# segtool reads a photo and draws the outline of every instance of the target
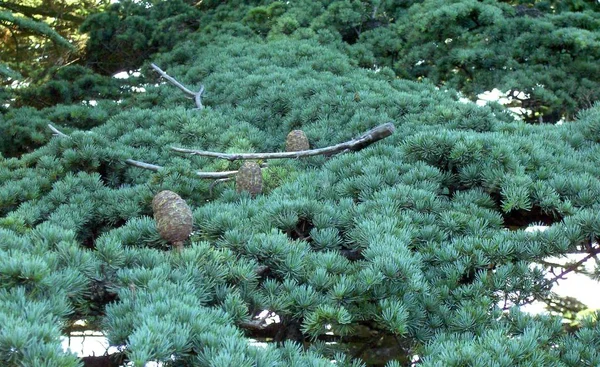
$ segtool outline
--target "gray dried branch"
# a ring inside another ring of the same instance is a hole
[[[309,150],[290,152],[264,153],[235,153],[231,154],[172,147],[170,148],[175,152],[219,158],[231,161],[239,160],[260,159],[264,160],[271,159],[296,158],[328,154],[333,154],[346,151],[358,151],[373,143],[389,136],[395,131],[394,125],[390,122],[378,126],[368,131],[359,137],[343,143],[323,148]]]
[[[208,179],[227,179],[235,175],[237,171],[210,172],[197,171],[195,173],[199,178]],[[156,165],[134,160],[130,159],[126,159],[125,162],[126,164],[140,168],[151,170],[156,172],[164,169],[164,167]]]
[[[210,172],[196,171],[195,173],[199,178],[206,179],[213,179],[222,180],[227,179],[235,175],[237,171]],[[164,167],[144,162],[131,159],[126,159],[125,163],[129,165],[157,172],[165,168]],[[57,128],[50,124],[47,125],[54,134],[54,135],[63,138],[71,138],[67,135],[58,130]]]
[[[69,136],[63,133],[57,129],[51,124],[49,124],[47,125],[54,134],[52,135],[65,138],[70,138]]]
[[[161,75],[161,76],[184,92],[184,93],[193,98],[195,102],[198,109],[203,109],[204,107],[201,100],[202,93],[204,92],[204,87],[202,84],[200,89],[197,93],[190,90],[177,81],[177,80],[169,75],[159,67],[153,63],[151,63],[151,67]]]

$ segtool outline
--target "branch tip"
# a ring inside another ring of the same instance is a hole
[[[63,133],[56,128],[51,124],[48,124],[49,129],[52,131],[54,136],[56,136],[64,138],[70,138],[69,136]]]
[[[174,78],[169,75],[154,63],[150,63],[151,67],[157,72],[164,78],[172,84],[184,92],[184,93],[193,98],[198,109],[203,109],[204,107],[201,101],[201,96],[204,91],[204,87],[205,86],[201,85],[200,91],[196,93],[190,90],[184,86]]]

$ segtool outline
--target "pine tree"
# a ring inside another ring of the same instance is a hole
[[[72,99],[50,100],[46,107],[12,104],[0,116],[0,322],[0,363],[9,366],[82,366],[84,361],[61,349],[59,340],[84,319],[88,328],[104,332],[112,345],[120,347],[113,360],[140,366],[155,360],[166,366],[331,366],[411,366],[575,366],[600,364],[598,314],[585,319],[574,329],[563,327],[560,317],[525,315],[518,307],[548,297],[556,278],[544,258],[579,252],[592,260],[600,251],[600,104],[595,103],[562,125],[527,124],[496,103],[481,107],[463,100],[463,93],[419,78],[411,70],[399,71],[399,61],[413,57],[403,51],[440,53],[424,41],[437,32],[435,16],[452,10],[467,17],[447,29],[465,46],[503,21],[514,4],[464,1],[441,7],[440,2],[355,1],[333,2],[204,2],[195,5],[182,1],[124,2],[89,18],[84,28],[89,34],[88,65],[74,65],[78,74],[62,74]],[[227,153],[285,152],[288,133],[302,129],[314,150],[346,142],[390,120],[396,128],[391,135],[363,149],[291,159],[261,161],[262,191],[254,195],[238,189],[231,178],[244,162],[182,153],[172,147]],[[192,210],[194,229],[178,251],[160,235],[151,209],[154,196],[165,189],[178,194]],[[591,9],[584,13],[547,12],[544,20],[593,44],[592,34],[573,29],[598,17]],[[421,49],[402,37],[417,13],[432,26],[432,34],[423,33]],[[141,76],[119,84],[106,75],[121,69],[138,68]],[[18,91],[18,95],[54,96],[50,82]],[[493,71],[477,70],[488,83],[501,83]],[[445,73],[442,60],[427,66],[431,73]],[[544,232],[525,232],[534,223],[550,226]],[[215,182],[201,177],[202,173],[224,173]],[[540,31],[548,42],[561,34]],[[110,19],[109,33],[102,33],[103,19]],[[580,19],[571,29],[565,19]],[[191,92],[178,89],[167,75]],[[257,347],[251,340],[265,341],[266,347]],[[382,61],[374,69],[370,56]],[[481,20],[482,30],[468,24]],[[165,71],[160,75],[151,63]]]
[[[17,84],[38,85],[46,81],[56,70],[80,61],[85,43],[85,39],[78,30],[89,14],[103,10],[110,1],[106,0],[83,0],[76,3],[66,0],[8,0],[0,2],[0,39],[2,43],[0,50],[0,88],[13,86]],[[0,101],[10,101],[15,95],[6,97],[0,94]],[[9,88],[8,91],[15,92]]]

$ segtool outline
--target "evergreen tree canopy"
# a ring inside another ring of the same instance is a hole
[[[596,313],[571,330],[563,327],[560,317],[525,315],[518,307],[550,296],[550,287],[562,276],[543,259],[578,252],[592,260],[600,251],[600,106],[592,92],[588,106],[577,102],[584,85],[597,94],[598,11],[589,1],[561,10],[550,3],[521,4],[492,1],[255,1],[162,1],[121,2],[87,18],[81,27],[89,36],[84,62],[57,69],[48,82],[21,89],[0,114],[0,339],[0,362],[7,366],[82,366],[84,361],[61,349],[60,339],[84,319],[87,328],[103,331],[120,352],[112,356],[114,366],[127,362],[139,367],[156,360],[167,366],[330,366],[333,360],[340,366],[580,366],[600,364],[600,327]],[[234,181],[201,179],[197,173],[238,171],[243,162],[174,152],[171,147],[230,153],[283,152],[289,131],[303,130],[313,150],[348,141],[388,121],[395,125],[395,133],[361,150],[302,158],[262,161],[262,192],[256,195],[237,190]],[[178,194],[191,209],[194,229],[181,250],[160,235],[152,208],[153,197],[164,189]],[[528,93],[533,110],[545,116],[551,112],[570,119],[562,125],[527,124],[495,102],[482,107],[463,99],[495,86]],[[150,67],[152,62],[201,98],[201,106]],[[139,68],[140,76],[117,83],[111,73]],[[547,231],[525,232],[531,224],[546,224]],[[154,165],[150,171],[127,163],[133,161]],[[559,43],[566,51],[562,57],[551,56]],[[518,15],[519,9],[542,16]]]
[[[596,1],[477,1],[473,0],[433,1],[398,1],[364,0],[323,1],[302,0],[290,2],[257,2],[257,6],[240,7],[236,2],[218,6],[213,10],[217,15],[237,13],[254,33],[272,39],[286,34],[293,38],[316,37],[324,44],[337,47],[350,55],[363,68],[389,66],[401,77],[418,79],[427,78],[437,85],[457,88],[468,98],[476,99],[478,94],[497,88],[512,98],[515,105],[527,109],[523,117],[530,122],[555,122],[562,118],[573,119],[580,109],[591,107],[598,98],[599,75],[597,71],[597,61],[600,57],[600,4]]]
[[[75,62],[82,56],[77,48],[84,46],[85,41],[77,30],[89,14],[102,10],[111,1],[105,0],[87,0],[81,1],[59,0],[8,0],[0,2],[0,37],[2,44],[0,51],[0,74],[3,86],[6,82],[5,77],[11,80],[42,81],[45,77],[49,69]]]

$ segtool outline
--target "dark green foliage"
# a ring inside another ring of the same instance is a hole
[[[73,128],[86,129],[94,127],[102,123],[120,110],[119,106],[112,102],[106,101],[97,101],[94,105],[84,104],[57,105],[40,111],[30,107],[8,110],[6,114],[0,116],[0,153],[6,157],[17,156],[29,152],[47,142],[53,133],[48,129],[48,124],[53,124],[68,132]]]
[[[136,70],[152,54],[158,51],[170,49],[176,43],[184,39],[186,34],[195,30],[198,26],[198,19],[200,15],[197,9],[182,0],[168,1],[134,1],[126,0],[111,5],[106,12],[95,14],[87,18],[81,27],[81,31],[88,34],[90,38],[87,45],[86,63],[94,70],[105,75],[110,75],[121,71]]]
[[[119,88],[120,84],[118,80],[113,78],[109,78],[95,74],[88,69],[80,66],[67,66],[57,70],[47,82],[38,88],[28,88],[18,94],[18,100],[17,105],[25,105],[37,107],[43,107],[52,106],[61,103],[68,104],[72,104],[86,100],[109,99],[118,99],[121,94]]]
[[[508,3],[517,7],[518,10],[527,14],[539,14],[538,11],[546,11],[554,13],[566,11],[570,11],[577,12],[591,10],[596,11],[600,10],[600,5],[597,1],[591,0],[565,0],[561,1],[557,0],[512,0],[508,1],[504,0],[500,2]]]
[[[365,68],[388,66],[400,77],[418,79],[427,78],[437,84],[458,89],[466,96],[474,100],[478,94],[496,88],[507,94],[514,105],[526,109],[522,117],[529,122],[555,122],[562,118],[572,119],[579,110],[591,107],[599,98],[599,74],[596,60],[600,58],[600,6],[594,1],[540,2],[507,2],[463,0],[447,1],[436,0],[418,1],[307,1],[277,2],[252,8],[230,8],[230,13],[246,14],[245,20],[251,31],[271,39],[277,39],[288,35],[294,38],[316,38],[329,47],[333,46],[351,55],[355,63]]]
[[[523,116],[530,122],[536,122],[540,117],[546,122],[554,122],[563,117],[571,118],[579,109],[588,108],[599,98],[596,60],[600,57],[600,36],[597,32],[600,27],[598,13],[570,13],[544,14],[541,10],[538,16],[521,14],[519,9],[489,2],[462,1],[458,2],[427,1],[412,7],[397,31],[405,41],[400,50],[401,57],[394,65],[395,69],[414,77],[426,77],[437,83],[457,88],[470,98],[475,99],[478,93],[497,88],[513,97],[515,105],[532,110]],[[525,93],[517,97],[518,92]]]
[[[92,13],[102,11],[110,0],[83,0],[75,2],[68,0],[8,0],[0,2],[0,42],[2,46],[0,50],[0,112],[9,104],[14,104],[15,91],[14,87],[18,86],[20,92],[25,88],[31,90],[46,82],[56,71],[66,66],[82,62],[85,41],[77,30],[87,16]],[[21,100],[21,105],[28,105],[27,101]]]
[[[0,37],[3,42],[3,47],[1,52],[0,73],[2,85],[6,85],[6,79],[18,80],[23,77],[22,72],[26,75],[34,73],[35,68],[27,68],[23,62],[27,60],[27,64],[32,64],[30,60],[36,57],[39,59],[50,58],[54,61],[69,52],[75,51],[75,47],[57,31],[44,22],[40,21],[34,15],[36,13],[35,9],[30,7],[3,1],[0,5]],[[44,52],[49,53],[51,57],[45,56]]]
[[[95,107],[74,103],[38,110],[12,107],[0,117],[0,126],[15,140],[1,139],[0,182],[0,319],[14,325],[0,333],[0,356],[6,364],[78,365],[73,356],[58,349],[58,338],[65,325],[80,318],[104,332],[135,366],[158,360],[168,365],[211,366],[329,366],[334,358],[338,365],[408,365],[416,354],[423,366],[599,365],[597,350],[600,340],[597,318],[586,320],[576,332],[564,331],[557,317],[531,317],[513,308],[550,295],[549,270],[537,261],[577,251],[596,251],[600,228],[600,118],[598,103],[563,125],[530,125],[514,120],[498,104],[482,107],[460,101],[459,93],[424,82],[397,79],[393,70],[397,65],[361,68],[372,55],[364,40],[392,53],[376,57],[410,57],[391,48],[405,43],[388,37],[411,24],[390,19],[401,13],[410,18],[419,6],[432,26],[440,13],[456,10],[461,24],[446,29],[465,45],[480,36],[474,18],[484,28],[506,20],[510,5],[491,2],[458,2],[446,9],[437,2],[360,2],[230,3],[203,1],[198,23],[174,20],[198,13],[184,2],[159,2],[147,8],[126,2],[89,21],[93,46],[103,38],[131,44],[132,58],[102,59],[107,50],[96,49],[96,69],[106,72],[139,65],[153,52],[152,61],[193,91],[204,85],[203,110],[144,65],[145,92],[126,92],[102,101]],[[288,131],[302,128],[314,149],[341,143],[390,120],[395,123],[396,133],[361,151],[332,156],[270,162],[263,170],[263,193],[253,198],[228,181],[212,187],[193,172],[238,170],[242,163],[175,154],[169,146],[233,153],[283,151]],[[151,217],[152,196],[163,190],[176,191],[191,207],[195,223],[190,244],[180,252],[170,252]],[[279,322],[260,328],[251,319],[265,309],[279,316]],[[163,166],[157,173],[124,164],[128,158]],[[563,28],[558,19],[582,17],[579,27],[593,14],[544,15]],[[100,33],[103,16],[117,21],[105,36]],[[169,41],[169,20],[185,28]],[[248,337],[272,341],[265,349],[250,345]],[[45,124],[52,123],[68,136],[52,137]],[[551,225],[545,232],[524,232],[530,224]],[[23,304],[41,315],[34,325]],[[434,52],[425,41],[413,52]],[[84,71],[72,80],[76,83],[91,75]],[[75,102],[98,96],[82,94]],[[200,24],[204,32],[187,33]]]
[[[285,10],[285,6],[283,2],[279,1],[276,1],[268,6],[259,6],[250,10],[244,18],[244,23],[248,25],[253,31],[259,34],[266,35],[273,26],[275,21]],[[289,32],[292,29],[288,29]]]

